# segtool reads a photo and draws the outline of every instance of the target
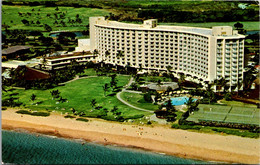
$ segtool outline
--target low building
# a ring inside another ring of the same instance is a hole
[[[73,60],[74,60],[80,64],[81,65],[85,65],[89,62],[91,61],[95,63],[96,61],[96,55],[94,55],[89,51],[85,52],[77,52],[64,54],[52,56],[46,57],[41,59],[40,62],[41,64],[39,65],[43,65],[43,67],[47,70],[60,69],[64,68],[69,65],[70,65]]]
[[[78,47],[75,48],[75,52],[85,52],[90,51],[90,39],[78,39]]]
[[[30,48],[32,47],[24,46],[19,45],[21,46],[13,46],[6,49],[2,50],[2,60],[12,59],[19,58],[21,56],[25,55],[25,54],[30,52]]]
[[[160,85],[159,85],[156,83],[148,83],[150,84],[140,86],[141,90],[144,92],[146,92],[150,90],[154,90],[160,93],[163,92],[168,91],[166,90],[170,87],[173,90],[178,88],[179,87],[177,83],[175,82],[164,82]]]

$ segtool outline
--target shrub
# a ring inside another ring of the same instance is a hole
[[[201,128],[201,126],[186,125],[184,125],[172,124],[171,128],[180,129],[185,129],[183,130],[191,129],[200,130]]]
[[[2,106],[2,110],[7,110],[7,108],[3,107]]]
[[[36,116],[44,116],[45,117],[50,115],[50,113],[48,112],[32,112],[25,110],[19,110],[15,112],[21,114],[26,114]]]
[[[83,118],[78,118],[75,120],[87,122],[90,120]]]
[[[50,115],[50,113],[48,112],[34,112],[32,113],[31,114],[31,115],[36,116],[44,116],[45,117]]]
[[[23,114],[29,114],[30,115],[32,113],[26,110],[19,110],[17,111],[16,112],[16,113]]]
[[[152,123],[150,120],[146,123],[149,125],[153,124]]]
[[[75,118],[75,116],[67,115],[65,116],[63,117],[65,118]]]

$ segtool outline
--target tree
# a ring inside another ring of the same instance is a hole
[[[53,90],[49,92],[51,93],[53,100],[55,98],[59,98],[60,97],[60,93],[58,89],[57,90]]]
[[[97,56],[99,53],[97,49],[94,49],[93,54],[93,55]]]
[[[166,67],[168,74],[172,72],[170,71],[174,68],[173,67],[169,65]]]
[[[209,83],[207,84],[206,95],[209,101],[209,104],[211,104],[211,102],[216,100],[216,96],[212,89],[212,84]]]
[[[114,106],[111,110],[111,111],[114,115],[118,109],[117,106]]]
[[[176,110],[174,106],[172,104],[170,98],[166,103],[165,105],[161,104],[163,105],[159,105],[159,110],[156,110],[155,112],[157,117],[158,116],[166,119],[167,122],[172,122],[176,120],[177,115],[175,114]],[[163,109],[164,106],[166,109],[166,111],[164,110]]]
[[[103,87],[104,92],[104,96],[106,96],[106,93],[109,89],[109,84],[107,83],[105,83]]]
[[[35,93],[34,95],[33,93],[30,98],[33,102],[35,101],[36,97]]]
[[[92,99],[91,101],[91,105],[93,109],[97,103],[96,100],[97,99]]]
[[[118,50],[116,56],[119,57],[123,57],[124,56],[124,52],[120,50]]]
[[[46,68],[46,66],[48,62],[45,56],[42,58],[41,65],[39,65],[43,68]]]
[[[160,79],[157,81],[157,86],[161,87],[159,86],[163,85]]]
[[[250,90],[251,87],[253,83],[256,78],[255,74],[257,73],[254,67],[250,68],[247,72],[244,73],[243,85],[244,83],[244,91]]]
[[[145,101],[151,103],[152,102],[152,98],[150,92],[148,92],[143,95]]]
[[[24,20],[23,18],[22,23],[27,26],[28,24],[29,26],[29,21],[25,19]]]
[[[243,24],[239,22],[238,22],[234,24],[234,27],[237,29],[235,30],[242,29],[243,28]]]
[[[155,99],[155,102],[157,102],[159,98],[160,100],[161,96],[156,90],[154,101]]]
[[[116,87],[117,89],[117,85],[116,74],[112,74],[114,75],[110,75],[111,79],[110,83],[110,87],[113,88],[113,92]]]
[[[55,10],[58,11],[59,10],[58,5]]]
[[[197,101],[193,101],[195,100],[191,97],[190,96],[188,100],[185,104],[187,107],[189,114],[190,114],[195,111],[198,111],[200,109],[198,108],[199,102]]]
[[[44,25],[44,29],[49,32],[53,30],[52,29],[49,25],[45,24]]]
[[[226,101],[231,101],[232,99],[232,94],[229,92],[225,94],[224,97]]]
[[[110,55],[110,52],[107,50],[106,49],[105,55],[106,57]]]

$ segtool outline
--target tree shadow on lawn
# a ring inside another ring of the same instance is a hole
[[[108,95],[106,96],[115,96],[116,94],[117,93],[113,93]]]

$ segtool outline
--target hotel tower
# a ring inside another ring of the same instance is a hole
[[[90,17],[90,50],[94,52],[95,48],[98,52],[98,61],[103,61],[104,63],[122,66],[128,66],[137,68],[141,67],[149,71],[151,70],[166,71],[168,66],[171,66],[174,74],[183,73],[193,80],[206,82],[205,81],[211,82],[215,79],[219,79],[223,77],[227,80],[229,85],[235,87],[238,82],[242,82],[243,76],[244,50],[244,40],[245,36],[239,34],[229,26],[216,26],[211,29],[194,27],[172,26],[167,26],[157,25],[157,20],[155,19],[146,20],[141,24],[130,24],[107,20],[103,17]]]

